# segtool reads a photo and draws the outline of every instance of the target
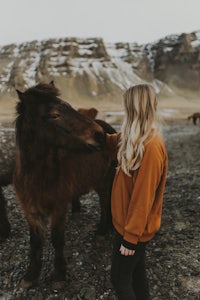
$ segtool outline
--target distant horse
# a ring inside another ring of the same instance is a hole
[[[36,282],[39,276],[41,268],[42,244],[45,225],[47,220],[50,226],[52,242],[55,252],[53,280],[60,284],[64,282],[66,273],[65,260],[63,252],[64,244],[64,233],[65,219],[69,203],[81,195],[86,193],[93,189],[98,190],[101,195],[100,200],[102,214],[100,224],[105,226],[104,222],[110,212],[110,204],[108,200],[110,191],[110,178],[114,174],[109,170],[112,163],[110,156],[106,149],[101,150],[105,142],[105,134],[101,126],[92,120],[82,115],[65,102],[58,97],[58,91],[54,85],[39,84],[37,86],[30,88],[23,93],[17,90],[19,101],[17,105],[16,134],[17,149],[16,160],[16,164],[13,181],[16,195],[30,227],[30,263],[24,278],[21,282],[21,287],[30,287]]]
[[[192,119],[193,120],[193,124],[196,125],[197,123],[198,118],[200,123],[200,113],[198,112],[193,114],[189,116],[188,115],[188,120]]]

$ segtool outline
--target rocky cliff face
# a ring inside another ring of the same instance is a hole
[[[193,90],[198,91],[200,90],[200,31],[189,34],[183,34],[179,36],[175,35],[170,36],[160,40],[156,43],[145,46],[145,50],[151,62],[151,66],[154,77],[166,83],[170,86],[174,88],[175,87],[182,89],[189,89]]]
[[[13,44],[8,46],[0,47],[0,89],[1,93],[8,92],[12,93],[15,88],[23,90],[41,81],[47,82],[53,80],[61,90],[61,93],[68,97],[97,98],[99,99],[107,97],[117,98],[122,91],[133,84],[143,82],[149,82],[153,84],[158,92],[172,93],[176,90],[183,89],[191,90],[196,93],[200,93],[200,31],[189,34],[175,35],[167,37],[151,44],[141,45],[134,43],[104,43],[102,39],[91,38],[87,39],[68,38],[64,39],[53,39],[39,42],[37,41],[17,45]]]

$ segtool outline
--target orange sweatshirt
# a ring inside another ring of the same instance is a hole
[[[157,135],[152,138],[145,146],[144,155],[140,167],[135,171],[131,177],[126,175],[121,169],[116,173],[113,184],[111,200],[112,216],[113,224],[118,233],[122,235],[124,240],[132,244],[137,245],[138,242],[145,242],[151,240],[160,227],[161,220],[163,196],[166,180],[168,161],[167,152],[162,137]],[[117,134],[107,135],[107,145],[112,154],[116,153],[120,133]]]

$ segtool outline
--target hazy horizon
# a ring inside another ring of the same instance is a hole
[[[0,24],[1,28],[0,35],[0,46],[16,43],[18,44],[35,40],[46,40],[52,38],[65,38],[69,37],[84,38],[101,38],[106,42],[135,42],[139,44],[143,44],[153,42],[169,35],[175,34],[188,33],[200,30],[200,17],[199,19],[200,4],[200,0],[168,0],[166,3],[159,0],[143,0],[139,1],[133,0],[125,0],[117,2],[114,0],[103,0],[100,2],[96,0],[85,0],[81,2],[77,0],[59,0],[55,1],[51,0],[28,0],[19,0],[15,2],[12,0],[0,0],[1,8],[1,13]]]

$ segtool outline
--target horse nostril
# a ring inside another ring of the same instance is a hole
[[[99,146],[105,146],[106,142],[106,137],[105,132],[100,132],[98,131],[94,133],[94,137],[96,141],[101,145]]]

